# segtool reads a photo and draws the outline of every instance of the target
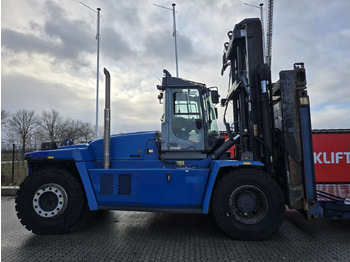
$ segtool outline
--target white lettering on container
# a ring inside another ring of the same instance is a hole
[[[322,153],[323,152],[318,153],[314,152],[314,164],[319,164],[317,163],[322,164],[322,162],[320,158]]]
[[[350,164],[350,152],[314,152],[314,164],[344,164],[342,163]]]

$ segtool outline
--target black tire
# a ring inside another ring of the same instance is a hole
[[[63,169],[51,168],[46,168],[34,172],[24,180],[18,191],[16,199],[16,207],[17,215],[23,225],[30,231],[36,234],[59,234],[68,232],[81,218],[85,210],[86,204],[86,200],[82,186],[78,180],[74,175]]]
[[[212,204],[213,213],[217,222],[224,232],[235,239],[242,240],[263,240],[269,237],[278,231],[283,221],[285,212],[285,203],[283,194],[278,184],[268,175],[264,172],[252,169],[243,169],[230,172],[223,176],[214,189]]]

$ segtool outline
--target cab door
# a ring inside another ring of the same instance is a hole
[[[204,135],[203,114],[201,98],[199,90],[196,88],[172,88],[166,90],[165,101],[165,117],[162,124],[162,150],[164,158],[195,159],[200,159],[206,157],[204,153]]]

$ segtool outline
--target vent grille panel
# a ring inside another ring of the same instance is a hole
[[[119,174],[118,179],[118,195],[131,195],[132,191],[132,175],[130,174]]]
[[[112,174],[101,174],[100,181],[100,195],[113,195],[113,191],[114,175]]]

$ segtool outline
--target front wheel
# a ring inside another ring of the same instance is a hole
[[[264,172],[252,169],[242,169],[227,173],[218,183],[214,190],[212,204],[214,215],[218,224],[227,234],[236,239],[243,240],[262,240],[267,238],[274,234],[279,228],[283,221],[285,210],[284,196],[278,184],[268,175]]]
[[[16,198],[16,207],[17,215],[23,225],[29,230],[37,234],[58,234],[68,232],[72,226],[78,222],[84,212],[86,204],[85,196],[81,184],[75,176],[67,171],[62,169],[52,168],[47,168],[36,171],[25,179],[21,185]]]

